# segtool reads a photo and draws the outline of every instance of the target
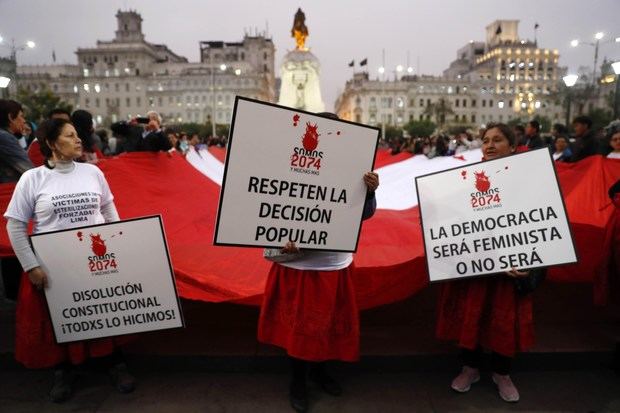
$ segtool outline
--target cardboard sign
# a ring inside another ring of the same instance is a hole
[[[507,271],[513,268],[520,270],[577,262],[577,258],[563,200],[549,151],[544,148],[537,150],[461,167],[416,178],[429,276],[431,281],[477,276]]]
[[[372,169],[379,133],[378,129],[353,123],[322,117],[302,111],[237,97],[235,104],[215,233],[214,245],[235,245],[261,247],[282,247],[289,241],[295,242],[300,248],[337,251],[356,251],[366,191],[363,175]]]
[[[49,285],[45,292],[57,343],[62,343],[180,327],[184,325],[160,215],[117,222],[32,235],[31,240],[36,255],[48,277]]]

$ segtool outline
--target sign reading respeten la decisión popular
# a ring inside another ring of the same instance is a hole
[[[48,286],[45,293],[57,343],[62,343],[180,327],[184,325],[160,215],[117,222],[32,235],[31,242],[42,268],[48,275]]]
[[[545,148],[457,168],[416,178],[416,184],[420,205],[426,256],[430,280],[434,281],[476,276],[508,271],[514,268],[520,270],[577,262],[577,258],[563,200],[549,151]]]
[[[244,98],[236,97],[215,234],[215,244],[269,247],[281,247],[291,240],[301,248],[338,251],[356,251],[366,193],[363,175],[372,169],[379,133],[377,128],[319,116],[302,111]]]

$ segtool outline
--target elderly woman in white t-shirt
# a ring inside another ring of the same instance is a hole
[[[27,171],[20,178],[4,216],[8,219],[7,229],[12,246],[25,272],[21,282],[16,314],[16,337],[15,358],[29,368],[42,368],[55,367],[54,384],[50,392],[50,399],[55,402],[62,402],[69,398],[72,392],[72,378],[71,365],[80,363],[91,357],[103,357],[118,390],[125,393],[134,390],[136,380],[128,373],[126,365],[117,346],[127,339],[104,339],[64,344],[57,344],[54,339],[53,331],[42,290],[47,287],[48,277],[41,267],[29,243],[27,230],[28,224],[32,219],[34,234],[115,221],[119,219],[108,184],[102,172],[94,165],[74,162],[82,153],[82,144],[73,125],[65,119],[52,119],[41,124],[39,137],[41,151],[46,159],[44,165]],[[57,207],[58,200],[70,199],[83,206],[90,205],[90,214],[80,214],[80,220],[72,219],[71,209]]]

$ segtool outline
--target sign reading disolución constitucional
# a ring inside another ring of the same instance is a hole
[[[577,262],[577,258],[563,200],[549,151],[545,148],[537,150],[453,169],[416,178],[429,276],[431,281],[477,276],[507,271],[513,268],[520,270]]]
[[[269,247],[282,247],[289,241],[295,242],[300,248],[337,251],[356,251],[366,191],[362,175],[372,169],[378,139],[379,129],[320,116],[302,111],[248,99],[236,97],[215,234],[215,244]]]
[[[184,325],[160,215],[85,227],[31,235],[31,241],[37,257],[48,277],[48,287],[45,292],[57,343],[62,343],[180,327]]]

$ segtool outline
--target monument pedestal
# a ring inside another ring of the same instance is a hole
[[[318,59],[308,50],[294,50],[287,53],[283,60],[281,68],[281,86],[278,104],[307,111],[316,113],[325,111],[325,106],[322,100],[319,80],[320,66]]]

